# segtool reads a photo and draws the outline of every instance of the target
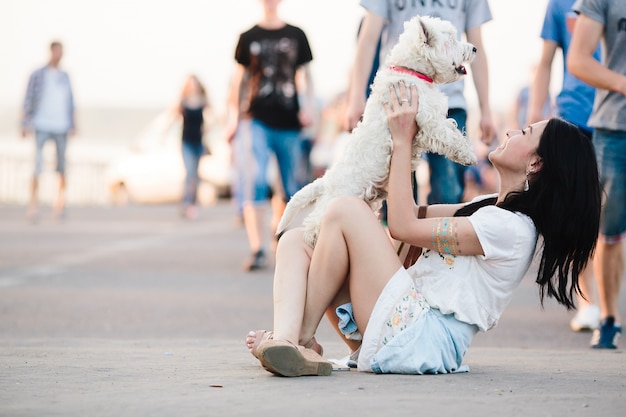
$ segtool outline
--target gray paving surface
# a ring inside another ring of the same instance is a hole
[[[465,362],[472,368],[469,374],[429,376],[375,375],[347,371],[335,372],[329,377],[279,378],[264,371],[242,345],[247,330],[271,327],[271,268],[258,273],[244,273],[240,266],[248,251],[244,232],[236,223],[229,202],[220,202],[217,206],[203,209],[199,221],[191,222],[180,219],[175,206],[83,207],[70,208],[64,224],[53,221],[45,210],[38,225],[25,223],[23,206],[0,206],[0,416],[415,416],[626,416],[626,356],[624,351],[595,351],[588,348],[589,334],[572,333],[567,326],[572,314],[548,301],[542,311],[532,279],[524,282],[496,329],[477,336]],[[329,357],[342,357],[348,352],[325,322],[317,335]],[[626,287],[620,298],[621,311],[626,315]]]

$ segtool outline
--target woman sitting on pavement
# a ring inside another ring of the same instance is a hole
[[[340,198],[331,205],[325,215],[315,249],[304,244],[301,229],[295,228],[284,234],[278,243],[274,281],[274,332],[250,331],[246,340],[248,348],[268,371],[282,376],[329,375],[333,365],[322,358],[322,348],[313,338],[325,311],[340,311],[355,321],[341,320],[343,333],[362,335],[362,343],[345,340],[358,357],[358,370],[382,373],[440,373],[468,371],[462,361],[475,333],[493,328],[531,265],[535,252],[538,260],[537,282],[542,303],[546,295],[569,309],[574,308],[574,296],[580,292],[577,277],[594,251],[600,216],[601,193],[592,143],[573,125],[557,117],[536,123],[520,131],[508,131],[506,141],[488,155],[500,177],[499,194],[476,199],[469,203],[415,207],[411,189],[411,142],[419,127],[415,123],[419,99],[414,85],[409,89],[400,82],[396,90],[390,85],[391,100],[385,104],[393,144],[388,191],[388,228],[392,238],[424,249],[414,265],[405,270],[384,228],[366,203],[355,197]]]

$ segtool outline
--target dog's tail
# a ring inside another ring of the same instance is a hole
[[[292,196],[286,206],[276,231],[277,236],[281,235],[299,212],[314,201],[318,199],[322,192],[323,186],[322,178],[319,178],[314,181],[306,185]]]

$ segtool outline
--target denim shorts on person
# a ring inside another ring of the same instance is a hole
[[[413,279],[402,266],[391,278],[380,295],[370,316],[363,338],[358,361],[358,370],[367,372],[407,374],[430,374],[468,372],[470,367],[462,364],[462,360],[478,330],[477,326],[458,321],[453,314],[444,314],[439,310],[430,306],[420,293],[416,293]],[[389,328],[395,324],[395,318],[399,318],[400,327],[390,332]]]
[[[268,199],[271,185],[268,180],[268,169],[272,152],[276,158],[283,189],[288,199],[299,189],[296,174],[301,152],[301,139],[299,130],[274,129],[255,119],[240,120],[234,142],[234,160],[237,171],[236,197],[242,202],[262,202]]]
[[[593,143],[595,148],[603,191],[603,204],[600,228],[600,233],[607,244],[616,243],[623,239],[626,233],[626,131],[613,131],[602,129],[596,129],[593,134]]]
[[[415,322],[396,336],[376,353],[371,362],[371,370],[376,373],[423,374],[458,373],[469,372],[469,367],[461,363],[478,328],[472,325],[458,321],[453,314],[444,314],[432,307]]]
[[[66,162],[66,157],[67,133],[57,133],[38,130],[35,133],[36,149],[35,158],[34,175],[37,176],[41,174],[43,161],[43,149],[46,142],[51,139],[55,142],[56,152],[56,171],[61,174],[65,174]]]

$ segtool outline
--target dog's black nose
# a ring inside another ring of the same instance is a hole
[[[473,53],[476,53],[477,52],[477,48],[475,47],[473,47],[472,51],[473,49]]]

